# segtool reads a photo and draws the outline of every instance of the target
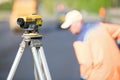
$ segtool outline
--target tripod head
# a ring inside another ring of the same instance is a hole
[[[39,28],[42,24],[42,20],[41,16],[33,14],[32,15],[24,16],[21,17],[17,19],[17,24],[21,27],[19,28],[25,29],[23,30],[27,33],[36,33],[37,32],[38,34],[38,30]]]

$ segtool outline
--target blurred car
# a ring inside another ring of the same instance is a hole
[[[12,11],[11,12],[9,21],[10,27],[13,31],[18,31],[16,32],[21,31],[22,31],[21,28],[20,29],[17,23],[17,18],[21,17],[22,16],[26,16],[32,14],[36,14],[37,12],[37,0],[14,0],[13,3]]]

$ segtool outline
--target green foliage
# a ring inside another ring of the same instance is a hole
[[[90,12],[98,12],[98,9],[102,6],[106,8],[110,7],[112,5],[112,1],[114,0],[39,0],[37,1],[41,4],[39,5],[42,5],[42,9],[50,13],[53,13],[56,9],[56,4],[59,3],[64,3],[66,7],[67,6],[69,8],[73,9],[82,10],[86,10]],[[0,10],[11,10],[12,6],[12,1],[10,1],[0,4]]]
[[[46,10],[51,13],[54,12],[55,8],[56,8],[56,4],[59,3],[61,3],[66,4],[64,5],[71,9],[84,10],[88,11],[89,12],[98,12],[98,11],[101,6],[107,8],[111,6],[112,5],[112,1],[114,0],[42,0],[44,6],[44,10]]]
[[[43,10],[45,10],[50,13],[53,13],[54,12],[55,4],[55,0],[42,0],[43,4]]]
[[[75,9],[82,10],[86,10],[90,12],[97,12],[100,7],[102,6],[106,8],[110,7],[112,3],[112,0],[65,0],[61,2],[65,3],[68,7]]]
[[[7,10],[11,10],[12,8],[12,2],[10,1],[2,3],[0,5],[0,11]]]

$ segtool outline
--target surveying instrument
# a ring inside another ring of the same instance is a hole
[[[16,56],[10,71],[8,76],[7,79],[8,80],[12,80],[13,78],[19,63],[24,51],[26,45],[27,43],[30,47],[32,52],[34,63],[34,70],[35,80],[51,80],[51,76],[49,71],[47,63],[44,52],[41,41],[42,37],[43,36],[39,34],[38,29],[42,24],[42,20],[41,16],[37,15],[29,15],[31,16],[27,16],[19,18],[17,20],[18,25],[25,31],[22,36],[23,38],[22,43],[21,41],[20,46],[19,48]]]

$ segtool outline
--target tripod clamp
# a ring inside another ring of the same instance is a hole
[[[29,44],[32,48],[33,46],[39,48],[41,45],[42,47],[41,39],[42,41],[42,35],[40,35],[37,33],[30,33],[28,34],[24,33],[22,37],[24,38],[25,42],[28,42],[28,46]]]

